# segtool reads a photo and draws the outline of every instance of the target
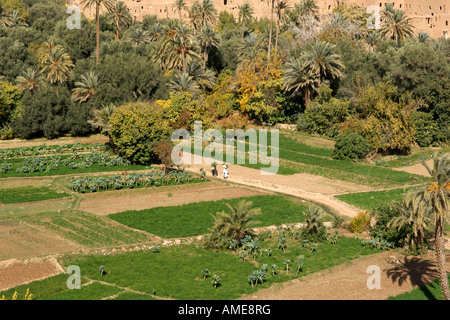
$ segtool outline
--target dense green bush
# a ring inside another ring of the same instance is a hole
[[[415,131],[414,138],[416,143],[421,147],[427,147],[431,145],[436,139],[436,124],[434,120],[433,121],[433,116],[429,113],[421,112],[417,111],[417,112],[412,113],[412,121],[415,127]]]
[[[405,239],[407,238],[408,230],[405,228],[397,229],[399,228],[387,227],[389,222],[400,214],[398,210],[391,204],[387,203],[383,203],[373,210],[373,214],[376,220],[376,222],[374,226],[370,228],[370,232],[372,236],[377,237],[389,242],[394,243],[394,246],[398,247],[402,247],[405,243]]]
[[[164,119],[163,112],[163,108],[157,104],[145,103],[136,102],[124,105],[116,109],[110,119],[111,129],[111,136],[114,147],[119,154],[133,163],[145,164],[158,163],[158,158],[154,151],[155,146],[161,141],[170,138],[169,131],[168,121]]]
[[[335,148],[332,154],[332,158],[340,160],[353,160],[364,159],[370,150],[370,146],[366,139],[359,134],[354,132],[349,131],[345,131],[337,137]]]

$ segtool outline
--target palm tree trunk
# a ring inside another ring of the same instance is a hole
[[[242,38],[244,38],[245,23],[245,21],[243,18],[242,23]]]
[[[120,23],[118,18],[116,21],[116,41],[118,41],[120,36]]]
[[[304,100],[305,108],[306,110],[309,106],[310,94],[308,87],[305,86],[303,89],[304,95]]]
[[[443,220],[439,219],[436,223],[436,231],[435,242],[436,258],[439,280],[442,292],[445,300],[450,300],[450,296],[448,278],[446,270],[446,261],[445,246],[443,234]]]
[[[268,60],[270,60],[271,52],[272,33],[273,31],[273,19],[274,5],[274,1],[276,0],[271,0],[271,5],[272,3],[271,9],[271,13],[270,30],[269,36],[268,53]]]
[[[278,15],[277,13],[277,18],[276,33],[275,49],[276,50],[278,49],[278,45],[279,31],[279,24],[280,20]]]
[[[96,5],[96,61],[98,64],[100,55],[99,53],[100,48],[100,27],[99,14],[100,8],[98,2]]]
[[[204,64],[204,68],[206,68],[207,61],[208,59],[208,54],[207,49],[205,46],[203,53]]]

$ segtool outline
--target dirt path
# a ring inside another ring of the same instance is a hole
[[[253,196],[270,193],[266,191],[260,191],[255,188],[224,183],[217,181],[211,181],[211,182],[156,188],[152,190],[145,189],[127,190],[123,193],[111,192],[103,192],[95,194],[86,194],[80,204],[79,209],[83,211],[101,215],[106,215],[131,210],[139,210],[148,209],[156,207],[175,206],[190,203],[206,201],[212,201],[242,197]]]
[[[345,264],[284,283],[277,284],[269,288],[260,290],[254,294],[242,297],[243,300],[382,300],[406,292],[430,282],[438,276],[433,260],[414,257],[401,257],[392,252],[384,252],[378,254],[362,257]],[[380,289],[368,289],[367,282],[373,272],[367,272],[369,266],[378,266],[380,271]]]
[[[18,139],[8,140],[4,140],[0,141],[0,149],[19,148],[23,147],[27,147],[38,146],[44,144],[48,146],[54,145],[71,144],[82,143],[80,144],[97,143],[107,143],[109,139],[106,136],[98,134],[99,135],[95,135],[88,137],[83,138],[75,137],[64,137],[56,139],[50,140],[44,138],[28,140]]]
[[[373,188],[366,186],[338,180],[335,180],[309,174],[295,174],[288,177],[279,174],[269,175],[262,175],[260,170],[231,164],[228,169],[229,175],[228,181],[244,185],[256,187],[265,190],[282,193],[299,197],[325,206],[341,215],[352,217],[356,215],[359,209],[333,197],[334,195],[349,192],[360,192],[373,190]],[[198,173],[201,167],[210,175],[211,168],[210,163],[215,161],[212,159],[204,158],[205,163],[201,164],[193,164],[193,160],[186,170]],[[191,154],[185,153],[183,157],[184,164],[188,159],[193,158]],[[222,175],[222,166],[218,165],[219,177]]]

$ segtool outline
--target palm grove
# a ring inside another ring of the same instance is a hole
[[[154,16],[145,16],[142,22],[134,21],[123,2],[108,0],[83,0],[80,5],[96,13],[93,20],[82,17],[81,29],[68,29],[64,0],[0,0],[0,138],[54,138],[67,134],[77,136],[100,132],[108,135],[116,151],[133,162],[147,164],[158,160],[153,149],[176,128],[192,128],[194,120],[201,120],[205,128],[242,128],[251,123],[258,125],[285,123],[295,124],[299,130],[336,139],[336,148],[333,156],[337,159],[371,159],[379,153],[406,153],[414,143],[422,147],[443,145],[449,140],[450,102],[450,41],[445,39],[433,39],[425,32],[416,33],[404,12],[387,3],[382,12],[381,30],[368,29],[369,16],[364,8],[343,2],[329,16],[320,15],[314,0],[306,0],[293,4],[284,0],[267,0],[265,4],[271,9],[269,17],[255,20],[252,5],[243,3],[235,17],[228,12],[218,12],[210,0],[194,1],[176,0],[173,5],[178,19],[158,19]],[[397,209],[393,220],[391,209],[380,213],[390,217],[385,222],[401,235],[408,230],[410,243],[419,248],[426,242],[426,231],[435,228],[438,266],[443,276],[442,267],[445,263],[442,234],[444,218],[448,213],[449,173],[448,158],[443,158],[430,170],[433,180],[425,188],[411,193]],[[226,223],[217,215],[216,226],[239,244],[247,232],[243,226]],[[256,214],[245,206],[237,209],[230,208],[230,222],[234,212],[250,213],[249,222]],[[448,299],[448,286],[444,276],[440,277],[444,295]],[[221,233],[218,244],[225,239]]]

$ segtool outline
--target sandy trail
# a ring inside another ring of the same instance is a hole
[[[256,187],[265,190],[282,193],[302,198],[325,206],[337,213],[345,216],[352,217],[356,215],[359,209],[333,197],[333,195],[350,192],[359,192],[372,190],[373,188],[366,186],[327,178],[304,173],[285,176],[277,174],[269,175],[262,175],[261,170],[249,168],[237,165],[229,164],[228,172],[229,176],[228,181],[244,185]],[[183,163],[192,163],[187,166],[187,170],[198,173],[202,167],[210,177],[211,174],[211,164],[215,159],[203,158],[203,164],[194,164],[193,155],[188,153],[184,153],[183,158]],[[221,179],[222,171],[222,165],[218,165],[219,177]]]
[[[286,282],[274,285],[269,288],[260,290],[251,295],[240,297],[245,300],[383,300],[411,290],[430,282],[438,276],[434,262],[428,258],[406,257],[401,257],[392,252],[384,252],[377,254],[363,257],[335,267]],[[380,288],[368,289],[368,278],[375,273],[367,271],[370,266],[379,267],[380,275]]]

